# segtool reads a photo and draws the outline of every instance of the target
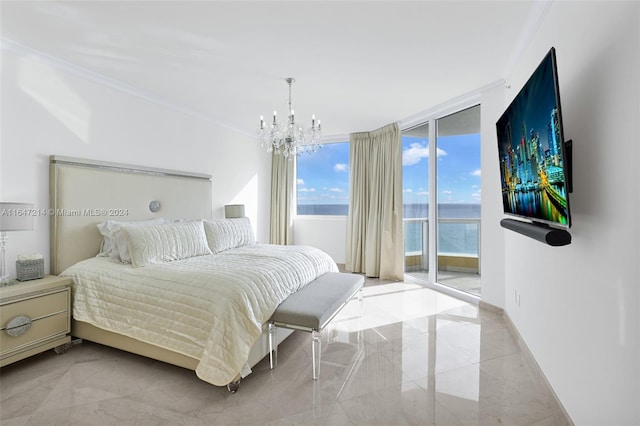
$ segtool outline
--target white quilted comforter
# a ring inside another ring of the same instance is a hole
[[[328,271],[338,271],[335,262],[325,253],[313,247],[254,244],[228,250],[220,253],[138,268],[113,262],[106,258],[97,257],[80,262],[60,274],[74,278],[73,316],[75,320],[86,322],[103,329],[125,335],[200,360],[196,372],[199,378],[215,385],[226,385],[240,373],[247,362],[250,349],[262,332],[262,326],[270,317],[276,308],[287,296]]]

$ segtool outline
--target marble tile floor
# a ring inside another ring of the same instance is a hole
[[[564,424],[550,393],[520,350],[501,316],[416,284],[367,280],[362,308],[354,299],[323,332],[322,360],[319,381],[311,378],[310,334],[297,331],[280,345],[278,368],[270,371],[268,357],[262,360],[242,382],[236,394],[199,380],[194,372],[89,342],[83,342],[61,356],[49,351],[2,368],[0,372],[0,422],[3,426],[54,425],[516,425],[547,426]]]
[[[481,278],[479,274],[475,273],[469,273],[453,271],[442,271],[438,271],[438,283],[479,297],[481,296]],[[427,282],[429,281],[429,271],[412,271],[406,273],[408,276]]]

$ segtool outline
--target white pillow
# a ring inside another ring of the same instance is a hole
[[[207,239],[210,249],[214,254],[223,251],[233,248],[255,243],[255,239],[249,219],[245,217],[241,218],[205,220],[204,225]]]
[[[191,221],[187,222],[170,223],[148,226],[125,226],[120,229],[126,240],[131,258],[131,262],[134,267],[140,267],[152,264],[168,262],[198,256],[212,254],[208,244],[202,221]]]
[[[96,225],[103,237],[103,240],[100,252],[97,256],[105,256],[119,262],[130,263],[130,259],[125,241],[121,234],[120,230],[122,226],[129,226],[133,225],[142,226],[158,225],[167,221],[163,217],[140,221],[121,221],[109,220]]]

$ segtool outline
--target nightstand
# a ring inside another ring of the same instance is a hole
[[[71,292],[71,279],[54,276],[46,276],[41,279],[22,282],[13,281],[6,285],[0,287],[0,367],[47,350],[70,342]]]

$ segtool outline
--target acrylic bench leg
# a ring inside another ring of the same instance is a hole
[[[270,364],[270,368],[273,369],[277,366],[277,350],[278,346],[277,337],[277,328],[274,323],[269,323],[269,344]]]
[[[363,325],[364,301],[363,293],[364,285],[358,292],[358,303],[359,311],[358,324],[357,339],[358,349],[362,349],[363,343],[363,339],[362,335]]]
[[[314,330],[312,332],[312,357],[313,379],[316,380],[319,378],[320,365],[321,345],[321,338],[320,340],[321,332]]]

